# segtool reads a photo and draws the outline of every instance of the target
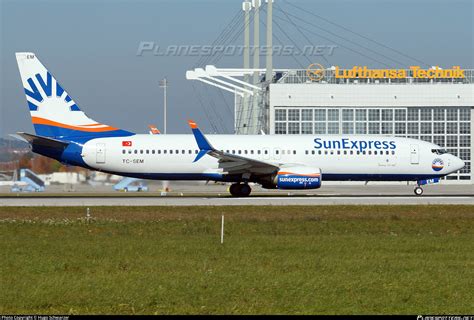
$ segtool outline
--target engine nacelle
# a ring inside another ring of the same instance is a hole
[[[281,169],[277,174],[274,179],[275,186],[279,189],[316,189],[321,187],[321,170],[318,168],[302,166],[296,166],[292,167],[286,167]]]

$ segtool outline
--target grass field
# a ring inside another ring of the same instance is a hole
[[[159,314],[191,313],[208,314],[224,313],[245,314],[356,314],[360,313],[461,314],[474,314],[474,206],[357,206],[299,207],[91,207],[93,222],[85,222],[85,208],[0,208],[0,314],[20,313]],[[220,218],[223,213],[226,220],[225,243],[220,245]]]

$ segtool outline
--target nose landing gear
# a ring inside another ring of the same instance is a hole
[[[237,197],[246,197],[250,195],[251,191],[251,187],[246,183],[242,184],[236,183],[230,186],[229,190],[232,196]]]
[[[415,195],[420,196],[423,194],[423,190],[419,185],[415,187],[414,191]]]

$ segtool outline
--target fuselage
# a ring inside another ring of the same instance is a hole
[[[434,144],[414,139],[366,135],[360,136],[328,135],[293,135],[289,136],[275,135],[206,135],[210,143],[217,149],[227,153],[271,163],[281,167],[292,165],[302,165],[321,169],[322,180],[360,180],[367,181],[374,180],[399,181],[429,179],[444,176],[463,167],[464,163],[458,158],[450,154],[440,154],[441,148]],[[162,180],[194,180],[241,181],[241,176],[229,176],[219,166],[218,159],[207,155],[194,163],[198,151],[193,135],[134,135],[129,137],[113,137],[93,139],[83,145],[81,156],[87,166],[94,169],[133,177]]]

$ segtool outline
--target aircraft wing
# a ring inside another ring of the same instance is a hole
[[[190,120],[189,124],[192,130],[197,143],[200,150],[195,159],[194,163],[207,154],[219,160],[219,167],[228,174],[240,174],[249,173],[259,175],[266,175],[271,174],[279,170],[278,166],[267,162],[248,158],[233,154],[228,153],[215,149],[200,130],[194,121]]]

